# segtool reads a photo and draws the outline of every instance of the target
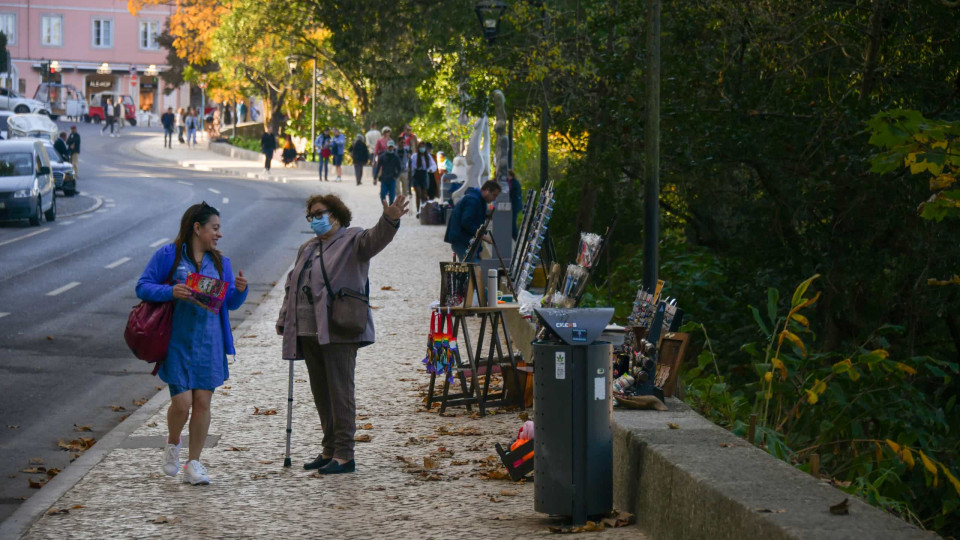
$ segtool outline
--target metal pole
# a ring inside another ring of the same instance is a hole
[[[316,150],[313,141],[315,140],[316,112],[317,86],[317,80],[316,57],[313,60],[313,81],[311,106],[311,135],[310,146],[313,150],[312,153],[315,162],[316,160]]]
[[[513,169],[513,152],[514,148],[513,127],[512,115],[508,120],[508,144],[509,142],[508,151],[508,168]]]
[[[200,124],[201,138],[204,131],[205,109],[205,88],[201,87],[202,94],[200,116]]]
[[[660,32],[661,0],[647,0],[647,77],[646,86],[648,99],[646,124],[644,130],[645,152],[645,175],[643,277],[644,286],[651,291],[655,288],[658,278],[659,202],[659,153],[660,131],[659,117],[660,109]]]
[[[288,394],[288,410],[286,432],[286,449],[283,467],[287,468],[291,467],[291,449],[292,427],[293,386],[294,380],[294,361],[290,359],[289,371]]]
[[[549,171],[548,139],[549,123],[549,95],[552,79],[548,73],[543,80],[543,100],[541,110],[540,141],[540,182],[541,188],[545,187],[548,181]],[[546,39],[550,22],[545,3],[541,5],[543,26],[543,37]]]

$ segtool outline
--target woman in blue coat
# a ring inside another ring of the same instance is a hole
[[[157,249],[137,283],[136,292],[140,299],[153,302],[175,301],[172,334],[167,356],[158,373],[161,379],[168,384],[172,400],[167,415],[168,433],[164,456],[163,471],[170,476],[176,476],[180,469],[181,432],[189,417],[190,423],[189,457],[184,467],[184,481],[193,484],[209,484],[208,473],[199,460],[210,423],[210,404],[214,390],[229,377],[226,355],[235,353],[228,311],[238,309],[247,297],[247,282],[241,270],[234,278],[230,261],[216,249],[221,236],[219,212],[204,202],[189,207],[182,217],[179,232],[174,242]],[[228,286],[222,309],[215,313],[190,300],[191,291],[185,284],[189,272],[226,281]]]

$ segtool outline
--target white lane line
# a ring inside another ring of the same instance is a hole
[[[229,202],[229,198],[225,197],[223,197],[222,200],[222,204],[228,204]]]
[[[88,219],[92,217],[90,214],[83,214],[85,215],[78,216],[77,219]]]
[[[131,260],[131,258],[129,257],[124,257],[122,258],[117,260],[105,266],[104,268],[108,269],[112,269],[117,267]]]
[[[49,226],[44,228],[40,229],[12,239],[4,241],[5,242],[0,242],[0,246],[4,246],[36,235],[49,231],[50,230]]]
[[[106,205],[105,203],[105,208],[112,208],[116,206],[114,203],[107,203]]]
[[[109,203],[113,203],[116,201],[113,199],[108,199],[110,198],[106,199],[105,198],[105,202]]]
[[[89,193],[84,191],[82,191],[79,193],[81,196],[85,196],[89,195]]]
[[[208,188],[208,192],[209,191],[215,194],[218,194],[222,193],[220,191],[213,188]]]
[[[0,312],[0,318],[2,318],[9,315],[11,314],[8,312]]]
[[[162,238],[149,245],[149,247],[154,248],[158,247],[170,241],[168,238]]]
[[[105,213],[109,211],[106,209],[101,209],[94,212],[97,213]]]
[[[59,220],[58,225],[65,226],[71,224],[75,222],[72,220],[69,220],[65,221],[60,221]]]
[[[80,282],[71,282],[71,283],[47,293],[45,294],[48,296],[56,296],[80,285]]]
[[[185,185],[193,185],[192,183],[180,180],[178,180],[177,183]]]

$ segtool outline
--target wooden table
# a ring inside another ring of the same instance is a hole
[[[458,352],[452,360],[455,377],[459,380],[460,392],[450,394],[450,379],[444,376],[442,394],[436,395],[436,373],[431,374],[427,403],[428,410],[435,403],[440,403],[440,412],[444,412],[447,406],[465,406],[471,411],[473,403],[477,405],[481,416],[485,415],[486,408],[490,406],[517,405],[523,408],[522,391],[518,401],[515,395],[508,399],[505,386],[500,392],[490,394],[490,381],[492,373],[503,365],[510,365],[515,388],[520,388],[519,376],[509,333],[504,318],[504,310],[516,308],[492,307],[472,307],[468,308],[436,308],[442,314],[440,332],[444,331],[448,311],[454,321],[451,335],[466,347],[466,361]],[[467,317],[480,317],[480,329],[475,349],[468,329]],[[479,385],[479,376],[483,376],[483,385]],[[484,359],[484,345],[488,348]],[[458,338],[462,330],[463,339]]]

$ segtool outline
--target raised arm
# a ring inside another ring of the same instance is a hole
[[[401,216],[407,212],[409,202],[403,195],[399,195],[391,206],[382,200],[383,214],[375,226],[362,232],[359,237],[357,245],[358,257],[362,260],[369,260],[385,248],[393,239],[399,227]]]

